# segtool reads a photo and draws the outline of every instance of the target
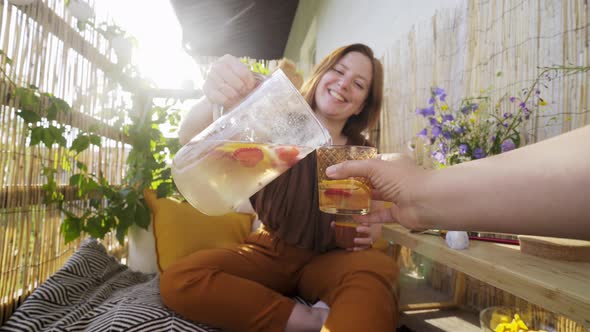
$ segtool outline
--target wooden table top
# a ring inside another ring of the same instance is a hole
[[[448,247],[443,238],[431,235],[410,233],[406,228],[396,224],[388,224],[383,227],[383,236],[386,240],[409,248],[420,254],[533,303],[553,312],[561,314],[590,328],[590,263],[557,261],[545,259],[521,253],[518,246],[479,241],[470,241],[470,247],[465,250],[453,250]]]

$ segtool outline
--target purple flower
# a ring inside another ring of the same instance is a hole
[[[465,155],[467,152],[468,148],[467,144],[460,144],[459,147],[459,152],[461,155]]]
[[[434,89],[434,93],[436,96],[440,96],[444,94],[445,94],[445,90],[441,88],[437,87]]]
[[[436,161],[442,164],[444,164],[445,160],[445,155],[444,153],[440,151],[437,151],[433,153],[432,156]]]
[[[435,115],[435,111],[434,106],[429,106],[431,107],[421,109],[417,108],[415,112],[417,114],[415,115],[420,115],[424,117],[430,116],[434,116]]]
[[[504,122],[503,125],[505,128],[508,128],[509,124],[506,122]]]
[[[461,110],[461,112],[464,114],[468,114],[473,111],[477,110],[479,106],[477,103],[476,103],[465,106]]]
[[[512,118],[513,116],[513,114],[511,113],[504,113],[503,116],[505,119]]]
[[[512,97],[509,98],[509,100],[512,104],[516,99],[516,98],[512,96]]]
[[[432,97],[428,100],[428,104],[432,105],[433,103],[434,105],[435,101],[434,97]]]
[[[476,148],[473,155],[475,159],[480,159],[485,157],[486,155],[482,148]]]
[[[531,113],[529,109],[528,108],[524,108],[523,111],[526,120],[529,120]]]
[[[465,132],[465,128],[463,127],[459,127],[455,129],[455,132],[459,134],[461,134]]]
[[[435,126],[439,124],[438,119],[434,117],[430,117],[432,118],[429,118],[429,121],[431,126]]]
[[[432,127],[432,135],[433,137],[437,137],[441,135],[442,131],[442,127],[437,125]]]
[[[443,102],[447,102],[446,101],[447,94],[446,93],[442,93],[439,98],[441,98],[439,99]]]
[[[425,128],[416,134],[417,137],[422,137],[420,138],[426,139],[428,134],[427,129],[428,128]]]
[[[526,108],[526,103],[525,102],[521,102],[520,104],[519,102],[519,107],[522,108]]]
[[[506,152],[512,150],[516,148],[515,143],[510,139],[506,139],[501,145],[501,150],[502,152]]]
[[[453,115],[449,114],[447,114],[442,116],[442,121],[443,123],[451,121],[455,120],[454,119]]]
[[[493,142],[495,141],[496,137],[497,136],[493,135],[490,137],[490,141]]]
[[[447,139],[451,139],[452,137],[451,133],[445,130],[444,132],[443,130],[442,136]]]

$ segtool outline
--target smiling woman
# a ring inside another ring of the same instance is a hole
[[[345,331],[393,331],[396,321],[397,303],[393,286],[397,277],[397,268],[394,261],[382,252],[372,248],[373,241],[379,237],[379,230],[360,226],[355,230],[358,234],[350,251],[338,249],[337,244],[344,243],[331,226],[335,217],[320,211],[317,184],[317,157],[311,153],[252,195],[250,201],[263,226],[251,233],[243,244],[220,250],[214,249],[197,251],[177,261],[160,275],[160,290],[163,303],[184,317],[213,326],[232,331],[275,331],[318,330]],[[352,44],[337,49],[320,62],[301,92],[320,122],[327,128],[336,144],[359,145],[371,145],[362,133],[378,120],[383,92],[383,73],[380,61],[375,58],[371,48],[362,44]],[[254,76],[238,58],[226,54],[213,64],[204,84],[204,96],[187,115],[182,124],[182,132],[198,134],[210,122],[216,104],[229,109],[256,87]],[[311,302],[320,300],[332,307],[331,311],[317,307],[310,309],[289,299],[286,295],[296,293]],[[262,160],[262,154],[234,158],[241,162],[251,158],[257,162]],[[220,312],[240,312],[230,318]]]
[[[109,22],[114,21],[131,35],[137,39],[138,44],[132,59],[132,63],[136,64],[143,75],[151,80],[160,88],[199,88],[202,84],[202,79],[197,64],[182,48],[182,31],[169,1],[160,1],[146,2],[138,0],[128,0],[124,1],[112,0],[101,0],[96,3],[97,21],[105,20]]]

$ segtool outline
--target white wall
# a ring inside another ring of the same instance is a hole
[[[316,51],[316,62],[338,47],[344,45],[357,42],[362,42],[372,47],[377,57],[381,56],[388,47],[407,34],[415,24],[429,24],[430,20],[437,10],[445,8],[454,8],[467,0],[333,0],[301,0],[299,5],[285,53],[285,56],[295,60],[299,60],[298,51],[310,25],[310,16],[313,11],[317,20]]]

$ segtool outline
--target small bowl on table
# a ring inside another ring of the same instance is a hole
[[[525,324],[528,329],[520,328],[517,327],[517,331],[541,332],[539,331],[554,332],[558,330],[555,327],[556,318],[554,314],[545,311],[541,312],[533,312],[528,308],[523,308],[508,306],[498,306],[494,307],[490,307],[483,310],[479,313],[479,323],[483,332],[511,332],[509,326],[519,319]]]

